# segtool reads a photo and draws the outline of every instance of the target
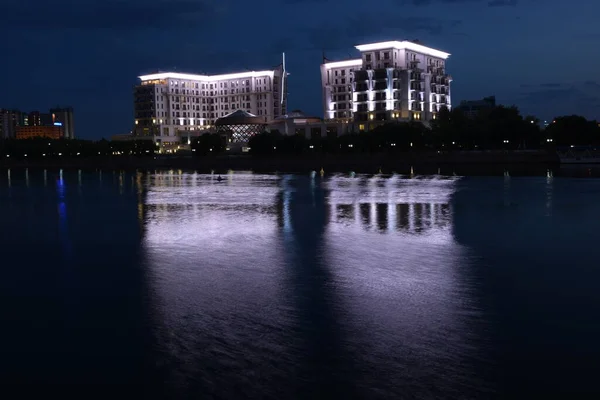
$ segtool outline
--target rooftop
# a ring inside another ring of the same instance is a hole
[[[329,69],[332,68],[342,68],[347,67],[362,66],[362,59],[353,59],[351,60],[338,61],[334,62],[324,63],[325,67]]]
[[[367,51],[371,51],[388,49],[392,48],[397,49],[402,49],[409,50],[439,58],[446,59],[451,55],[445,52],[428,47],[422,45],[413,41],[388,41],[382,42],[368,44],[358,45],[354,47],[362,52]]]
[[[237,110],[226,115],[216,120],[215,125],[219,126],[228,125],[243,125],[264,124],[263,118],[243,110]]]
[[[246,78],[268,76],[272,78],[274,75],[274,70],[267,70],[263,71],[250,71],[246,72],[216,75],[203,75],[172,72],[163,72],[152,74],[139,76],[140,80],[144,81],[151,80],[175,79],[205,81],[215,81],[233,79],[242,79]]]

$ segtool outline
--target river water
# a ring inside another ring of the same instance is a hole
[[[600,180],[562,177],[474,177],[346,175],[261,175],[239,172],[222,176],[170,171],[151,173],[11,170],[0,177],[0,327],[0,383],[65,389],[75,384],[131,389],[150,398],[278,399],[297,398],[465,398],[528,398],[553,395],[584,397],[598,395],[596,372],[600,364],[600,309],[598,233],[600,210]]]

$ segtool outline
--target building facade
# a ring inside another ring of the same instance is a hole
[[[450,86],[452,79],[446,72],[446,61],[450,54],[410,41],[391,41],[355,46],[361,53],[361,58],[335,62],[324,62],[321,66],[321,73],[324,119],[357,123],[360,130],[368,129],[367,126],[384,121],[405,120],[429,121],[435,118],[441,107],[451,108],[451,95]]]
[[[480,100],[474,100],[462,101],[457,108],[461,110],[466,116],[470,118],[474,118],[478,116],[481,112],[488,111],[496,107],[496,101],[495,96],[490,96],[484,98]]]
[[[75,139],[74,128],[74,112],[72,107],[59,107],[50,109],[51,120],[53,125],[62,127],[63,133],[63,137],[66,139]]]
[[[22,126],[53,126],[53,121],[51,113],[41,113],[38,111],[32,111],[22,123],[19,124]]]
[[[21,123],[24,114],[16,110],[0,109],[0,139],[10,139],[16,137],[16,129]]]
[[[60,139],[61,138],[74,138],[73,125],[73,108],[66,108],[54,109],[47,113],[42,113],[38,111],[33,111],[28,113],[15,110],[0,109],[0,138],[8,139],[15,138],[21,139],[26,138],[39,137]],[[60,132],[60,136],[57,136],[57,132]]]
[[[16,129],[16,139],[27,139],[42,138],[53,139],[57,140],[63,138],[63,130],[61,126],[47,125],[48,126],[34,125],[29,126],[18,126]]]
[[[271,122],[267,128],[271,131],[277,131],[284,135],[299,135],[309,139],[313,139],[330,137],[336,137],[351,132],[358,133],[353,131],[354,125],[343,121],[339,121],[331,120],[325,121],[321,118],[307,115],[299,110],[294,110],[288,114],[280,117]]]
[[[134,106],[135,118],[133,136],[152,137],[158,143],[167,144],[176,144],[181,142],[181,136],[187,137],[196,136],[214,127],[217,120],[239,109],[255,115],[266,123],[286,113],[287,103],[287,74],[284,63],[274,70],[257,71],[208,76],[166,72],[140,76],[141,83],[134,88]]]

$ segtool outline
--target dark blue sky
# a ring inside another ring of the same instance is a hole
[[[447,69],[453,76],[453,102],[495,94],[500,103],[518,105],[523,111],[547,120],[556,115],[578,113],[590,118],[600,118],[600,51],[599,2],[587,0],[385,0],[372,1],[294,0],[261,0],[254,2],[235,0],[17,0],[4,2],[0,16],[0,107],[45,110],[56,105],[75,106],[76,135],[85,138],[98,138],[128,132],[132,125],[132,89],[138,75],[158,69],[211,74],[266,68],[279,64],[283,50],[288,60],[290,108],[321,116],[320,77],[319,67],[323,48],[330,59],[356,56],[355,44],[386,40],[419,39],[425,44],[451,53]]]

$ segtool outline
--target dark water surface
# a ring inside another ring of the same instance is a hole
[[[316,176],[229,174],[219,183],[213,175],[174,172],[142,173],[13,170],[0,176],[0,384],[64,385],[83,384],[128,389],[147,398],[281,399],[292,398],[541,398],[552,395],[582,398],[600,394],[596,376],[600,363],[600,254],[599,250],[600,180],[556,177],[513,178],[509,177],[467,178],[432,176]]]

